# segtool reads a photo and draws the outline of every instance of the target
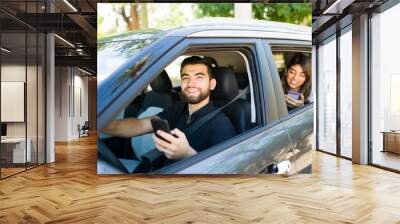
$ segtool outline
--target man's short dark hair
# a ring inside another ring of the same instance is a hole
[[[213,77],[212,70],[212,66],[210,62],[210,61],[205,58],[202,58],[198,56],[190,56],[192,57],[185,58],[182,63],[181,66],[180,72],[182,73],[182,71],[183,67],[187,65],[202,64],[206,66],[208,71],[209,77],[211,80]]]

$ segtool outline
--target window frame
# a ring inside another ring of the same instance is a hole
[[[281,102],[277,105],[280,109],[279,118],[281,119],[294,113],[296,110],[289,112],[287,109],[287,105],[284,99],[284,95],[278,71],[276,67],[275,61],[273,57],[273,51],[278,51],[276,50],[285,51],[300,52],[304,52],[312,54],[312,42],[310,41],[288,40],[266,39],[264,41],[264,45],[266,49],[266,53],[269,60],[269,64],[270,70],[275,70],[277,74],[272,76],[273,78],[275,93],[277,102]],[[273,49],[277,47],[279,49]],[[284,105],[284,108],[281,107]]]
[[[171,62],[186,52],[189,47],[192,52],[197,47],[202,48],[197,52],[204,51],[209,51],[210,48],[215,50],[216,48],[226,50],[228,49],[237,51],[242,48],[240,52],[245,55],[249,63],[251,80],[249,77],[249,83],[252,79],[253,85],[253,90],[256,107],[256,126],[251,128],[240,134],[235,136],[230,139],[209,148],[191,157],[176,162],[168,166],[159,169],[153,172],[157,174],[176,173],[220,152],[227,150],[241,142],[263,131],[267,127],[269,127],[268,123],[268,108],[264,105],[268,105],[267,98],[265,98],[265,89],[263,83],[265,83],[265,77],[260,75],[262,71],[259,59],[265,57],[262,55],[263,49],[262,43],[258,39],[240,38],[188,38],[183,42],[187,42],[187,50],[176,56]],[[243,51],[247,48],[247,52]]]

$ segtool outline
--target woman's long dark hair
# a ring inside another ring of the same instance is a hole
[[[305,55],[300,53],[293,56],[286,68],[286,70],[281,80],[283,89],[285,94],[287,94],[289,89],[290,89],[289,85],[287,83],[287,77],[288,71],[290,67],[297,64],[300,65],[305,74],[306,78],[305,82],[304,83],[300,88],[299,92],[303,94],[305,100],[308,98],[311,93],[311,63],[310,58]]]

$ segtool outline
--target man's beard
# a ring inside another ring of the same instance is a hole
[[[209,88],[207,92],[202,92],[201,89],[199,89],[200,93],[198,96],[194,97],[189,97],[186,93],[185,91],[187,88],[181,92],[185,101],[190,104],[197,104],[204,100],[205,99],[210,96],[210,90]]]

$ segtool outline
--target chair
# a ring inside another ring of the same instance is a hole
[[[85,121],[85,122],[81,127],[78,123],[78,128],[79,138],[83,137],[87,137],[89,134],[90,124],[89,126],[89,121]]]

